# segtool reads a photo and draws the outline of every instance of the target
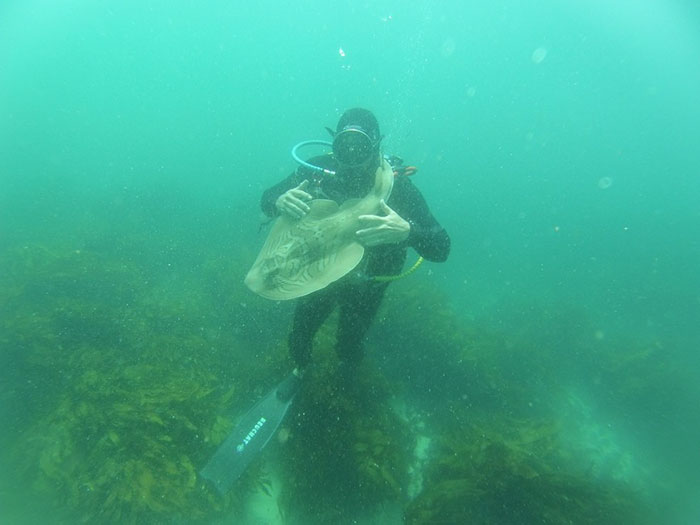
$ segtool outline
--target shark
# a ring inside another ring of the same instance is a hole
[[[304,296],[324,288],[353,270],[364,257],[365,247],[356,240],[355,232],[361,227],[359,219],[360,215],[379,214],[381,200],[387,201],[393,187],[394,176],[391,166],[384,158],[376,171],[374,185],[367,195],[359,199],[351,199],[339,205],[334,200],[314,199],[308,203],[310,210],[302,219],[296,219],[283,215],[276,219],[260,252],[244,280],[248,288],[262,297],[273,300],[288,300]]]

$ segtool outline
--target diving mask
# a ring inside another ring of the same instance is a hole
[[[372,139],[362,128],[355,126],[348,126],[338,133],[334,135],[332,146],[334,155],[338,162],[345,166],[352,167],[360,166],[369,161],[376,152],[378,143],[375,143]]]

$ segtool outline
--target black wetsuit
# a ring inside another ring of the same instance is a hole
[[[337,338],[337,350],[340,358],[350,363],[358,363],[362,357],[362,342],[379,307],[388,282],[377,282],[367,278],[359,279],[356,271],[325,288],[299,299],[289,340],[290,352],[298,367],[303,367],[310,362],[312,341],[317,330],[336,306],[341,307]],[[450,238],[431,213],[422,195],[406,175],[397,175],[387,205],[411,225],[409,237],[403,243],[381,245],[367,248],[358,269],[366,277],[399,274],[403,267],[409,246],[428,261],[441,262],[447,259],[450,249]],[[340,204],[347,199],[362,197],[368,193],[374,182],[374,169],[365,180],[355,180],[342,177],[325,175],[301,166],[290,176],[264,192],[261,203],[262,209],[266,215],[273,217],[279,214],[275,204],[279,196],[298,185],[306,179],[310,182],[304,190],[315,198],[329,198]],[[333,170],[339,169],[337,163],[330,154],[309,160],[312,164]]]

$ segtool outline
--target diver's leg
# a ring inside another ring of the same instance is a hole
[[[342,362],[351,367],[356,366],[362,359],[364,351],[363,345],[366,334],[378,310],[388,283],[367,283],[362,285],[349,287],[339,299],[341,305],[337,341],[337,352]]]
[[[333,290],[325,290],[300,298],[294,313],[293,326],[288,338],[290,355],[298,368],[302,369],[310,362],[313,338],[317,331],[334,308],[337,298]]]

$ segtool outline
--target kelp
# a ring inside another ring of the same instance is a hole
[[[219,420],[209,422],[198,409],[209,402],[214,388],[212,378],[188,371],[178,372],[147,365],[131,365],[119,370],[86,370],[61,399],[56,410],[38,424],[27,441],[30,457],[38,458],[40,470],[38,486],[43,488],[60,487],[59,496],[66,504],[76,509],[88,520],[97,518],[112,522],[123,520],[152,519],[156,516],[187,516],[197,518],[206,515],[210,506],[223,508],[214,495],[205,491],[197,482],[194,452],[202,440],[219,441],[230,423]]]
[[[451,523],[607,523],[611,524],[652,522],[639,496],[631,487],[608,480],[602,480],[567,471],[567,459],[559,448],[557,424],[551,420],[500,420],[453,428],[439,437],[434,458],[427,473],[424,491],[408,506],[405,517],[407,524]]]
[[[264,360],[239,360],[246,349],[228,332],[220,331],[223,323],[209,303],[204,283],[190,282],[173,285],[136,264],[117,261],[100,254],[71,249],[28,245],[2,254],[4,288],[0,294],[3,358],[9,360],[21,376],[15,378],[13,402],[17,405],[15,418],[22,437],[13,443],[7,461],[15,467],[19,479],[32,484],[37,496],[83,522],[160,522],[170,520],[206,521],[242,508],[244,494],[258,486],[261,475],[260,465],[254,465],[230,496],[222,497],[197,477],[197,471],[234,425],[232,414],[246,408],[252,388],[286,365],[283,350],[269,352]],[[34,398],[38,405],[22,417],[19,413]],[[22,384],[35,385],[32,395],[23,396]]]
[[[233,426],[236,418],[292,368],[285,345],[289,307],[261,301],[246,292],[240,280],[251,258],[205,254],[198,266],[184,271],[170,268],[165,257],[151,252],[143,262],[119,257],[119,250],[96,251],[68,246],[29,245],[12,248],[0,256],[0,336],[3,369],[14,371],[1,398],[19,435],[6,462],[42,498],[70,511],[77,521],[126,522],[208,521],[240,511],[249,490],[270,492],[279,479],[280,507],[286,517],[314,516],[322,523],[370,511],[387,503],[405,504],[407,523],[460,522],[491,523],[644,523],[645,500],[633,486],[572,467],[572,450],[563,444],[559,408],[570,383],[590,397],[626,410],[639,405],[662,414],[665,388],[679,388],[681,373],[663,344],[595,338],[592,323],[575,307],[526,308],[504,329],[458,314],[444,295],[417,276],[391,286],[367,347],[368,359],[351,375],[340,366],[334,352],[336,318],[332,317],[316,335],[313,364],[278,436],[264,456],[280,464],[277,470],[256,461],[227,498],[217,495],[195,475]],[[422,412],[426,433],[433,441],[422,475],[422,488],[413,501],[406,502],[418,429],[395,412],[392,397],[399,391]]]

